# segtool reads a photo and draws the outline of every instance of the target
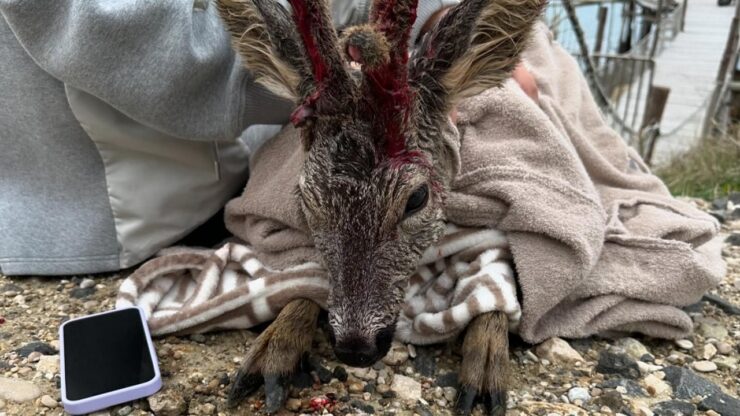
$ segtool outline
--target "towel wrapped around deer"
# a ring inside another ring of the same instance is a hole
[[[540,0],[467,0],[450,10],[407,59],[408,31],[414,19],[414,0],[375,0],[369,24],[345,31],[340,42],[330,25],[324,1],[291,0],[292,15],[270,0],[220,0],[221,12],[248,67],[259,75],[266,86],[298,103],[290,126],[263,145],[253,159],[250,180],[243,195],[227,204],[226,226],[239,239],[215,251],[177,250],[149,261],[122,284],[118,305],[137,304],[146,308],[154,334],[199,332],[222,328],[246,327],[276,319],[256,340],[234,382],[229,400],[235,404],[264,381],[270,410],[279,408],[285,395],[280,386],[310,346],[320,307],[328,310],[330,336],[337,358],[352,366],[369,366],[385,355],[394,336],[407,342],[428,343],[449,339],[467,328],[463,343],[461,407],[467,413],[476,396],[486,398],[493,415],[504,412],[508,328],[516,329],[524,340],[535,343],[553,336],[580,337],[603,333],[637,332],[656,337],[679,338],[692,330],[691,320],[679,307],[695,302],[724,275],[716,220],[675,198],[602,118],[576,62],[554,42],[548,30],[536,21],[544,3]],[[540,100],[531,100],[508,76],[521,59],[536,79]],[[457,126],[451,124],[448,114],[456,104],[460,110]],[[348,66],[349,58],[362,64],[361,70]]]

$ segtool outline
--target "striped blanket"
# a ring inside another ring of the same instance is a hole
[[[231,242],[216,250],[171,249],[147,263],[122,282],[116,307],[141,306],[148,317],[151,332],[155,335],[196,333],[222,329],[248,328],[273,319],[289,301],[299,298],[308,298],[325,307],[328,293],[328,279],[325,271],[318,263],[306,263],[279,270],[271,269],[261,262],[250,246]],[[396,336],[400,341],[422,344],[439,342],[457,335],[477,314],[497,310],[506,312],[513,329],[517,326],[521,315],[506,237],[501,231],[487,229],[460,228],[450,224],[439,243],[425,252],[416,273],[410,278],[404,305],[398,320]]]

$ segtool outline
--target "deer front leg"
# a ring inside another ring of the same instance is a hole
[[[236,406],[247,396],[265,384],[266,405],[265,410],[269,413],[274,413],[281,408],[287,396],[287,388],[288,380],[298,366],[304,353],[309,350],[316,326],[320,308],[314,301],[299,299],[290,302],[281,311],[275,321],[264,330],[255,340],[236,375],[228,396],[228,405],[232,407]]]
[[[457,405],[458,412],[463,415],[469,415],[474,407],[477,398],[482,400],[492,416],[502,416],[506,413],[507,385],[509,376],[508,339],[508,321],[506,315],[501,312],[489,312],[476,317],[469,325],[463,343],[463,350],[462,367],[460,373],[461,390]]]

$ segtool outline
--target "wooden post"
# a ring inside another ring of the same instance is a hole
[[[669,88],[660,86],[652,85],[649,91],[644,115],[642,125],[640,129],[639,147],[639,151],[645,162],[649,165],[653,156],[654,149],[659,135],[659,130],[658,126],[660,125],[670,92]]]
[[[600,6],[598,12],[598,23],[595,43],[594,48],[594,53],[599,54],[602,52],[602,49],[604,34],[608,12],[608,8],[605,6]]]
[[[702,130],[703,138],[709,134],[713,123],[713,119],[719,105],[725,82],[728,75],[728,71],[730,64],[734,65],[737,58],[738,50],[738,27],[740,19],[740,1],[736,3],[735,15],[732,21],[725,49],[721,60],[719,69],[717,74],[715,87],[712,95],[707,107]]]

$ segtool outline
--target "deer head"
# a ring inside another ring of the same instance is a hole
[[[444,203],[449,183],[459,169],[459,136],[447,115],[459,100],[500,85],[514,70],[531,28],[544,5],[544,0],[466,0],[449,11],[425,37],[410,59],[408,55],[409,34],[416,15],[417,0],[374,0],[368,24],[347,29],[340,40],[333,29],[325,0],[290,0],[292,14],[272,0],[219,0],[219,8],[245,64],[268,89],[297,103],[290,121],[300,129],[306,156],[297,192],[307,224],[330,276],[329,313],[332,340],[337,358],[352,366],[370,366],[388,351],[407,283],[425,249],[437,241],[445,228]],[[360,62],[361,68],[350,66],[350,61]]]

